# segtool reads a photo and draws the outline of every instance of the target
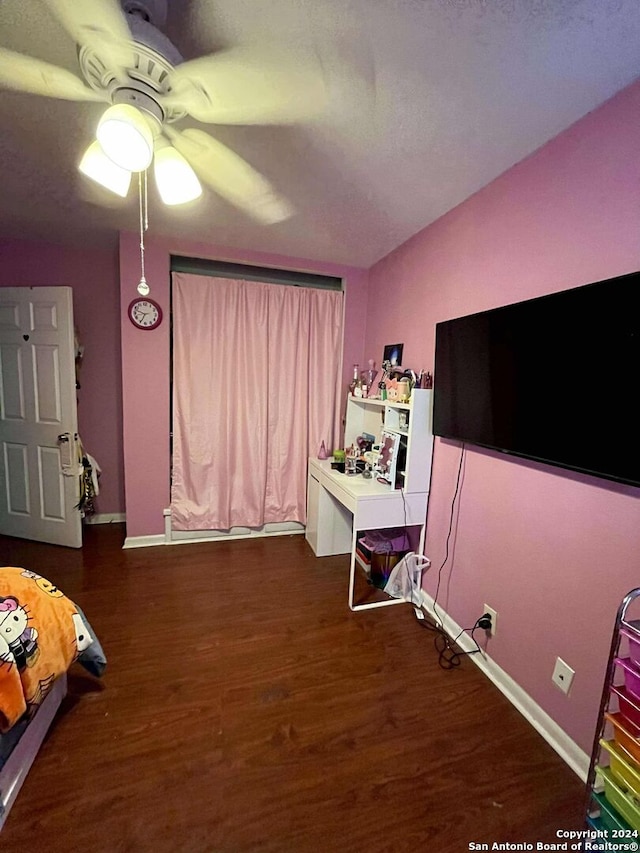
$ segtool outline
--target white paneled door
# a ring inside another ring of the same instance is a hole
[[[77,418],[75,376],[75,359],[72,288],[62,287],[0,288],[0,533],[13,536],[72,547],[82,547],[81,515],[77,507],[80,495],[77,450]]]

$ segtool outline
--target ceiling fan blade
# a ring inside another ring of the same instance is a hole
[[[131,67],[134,61],[134,56],[131,44],[131,34],[124,14],[117,0],[44,0],[46,5],[78,45],[91,47],[99,55],[106,65],[114,70]]]
[[[275,224],[292,216],[294,211],[288,202],[276,192],[269,182],[244,160],[224,145],[203,131],[189,128],[181,132],[167,125],[164,130],[174,146],[187,160],[202,180],[221,196],[263,224]]]
[[[0,48],[0,86],[39,95],[75,101],[104,101],[103,95],[87,87],[82,80],[67,70],[51,64],[4,48]]]
[[[324,111],[327,101],[327,92],[322,67],[316,56],[311,52],[282,51],[236,48],[182,63],[171,72],[170,81],[171,89],[163,101],[166,106],[186,109],[191,116],[202,122],[222,124],[285,124],[308,120]]]

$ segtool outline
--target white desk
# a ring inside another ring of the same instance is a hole
[[[358,605],[353,602],[354,583],[356,564],[356,543],[358,531],[393,527],[420,526],[419,553],[423,553],[428,492],[404,492],[379,483],[374,479],[366,479],[359,475],[348,476],[332,469],[330,460],[320,460],[310,457],[308,467],[307,516],[306,538],[317,557],[350,553],[349,606],[351,610],[367,609],[401,603],[403,599],[394,599]]]

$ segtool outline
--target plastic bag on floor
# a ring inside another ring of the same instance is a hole
[[[423,572],[431,565],[430,560],[425,556],[409,552],[400,560],[392,570],[384,589],[387,594],[395,598],[399,598],[416,605],[421,605],[421,584]]]

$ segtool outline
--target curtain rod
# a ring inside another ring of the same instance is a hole
[[[186,257],[172,255],[170,259],[170,271],[218,277],[235,278],[287,285],[336,290],[342,291],[343,287],[342,279],[337,277],[252,265]]]

